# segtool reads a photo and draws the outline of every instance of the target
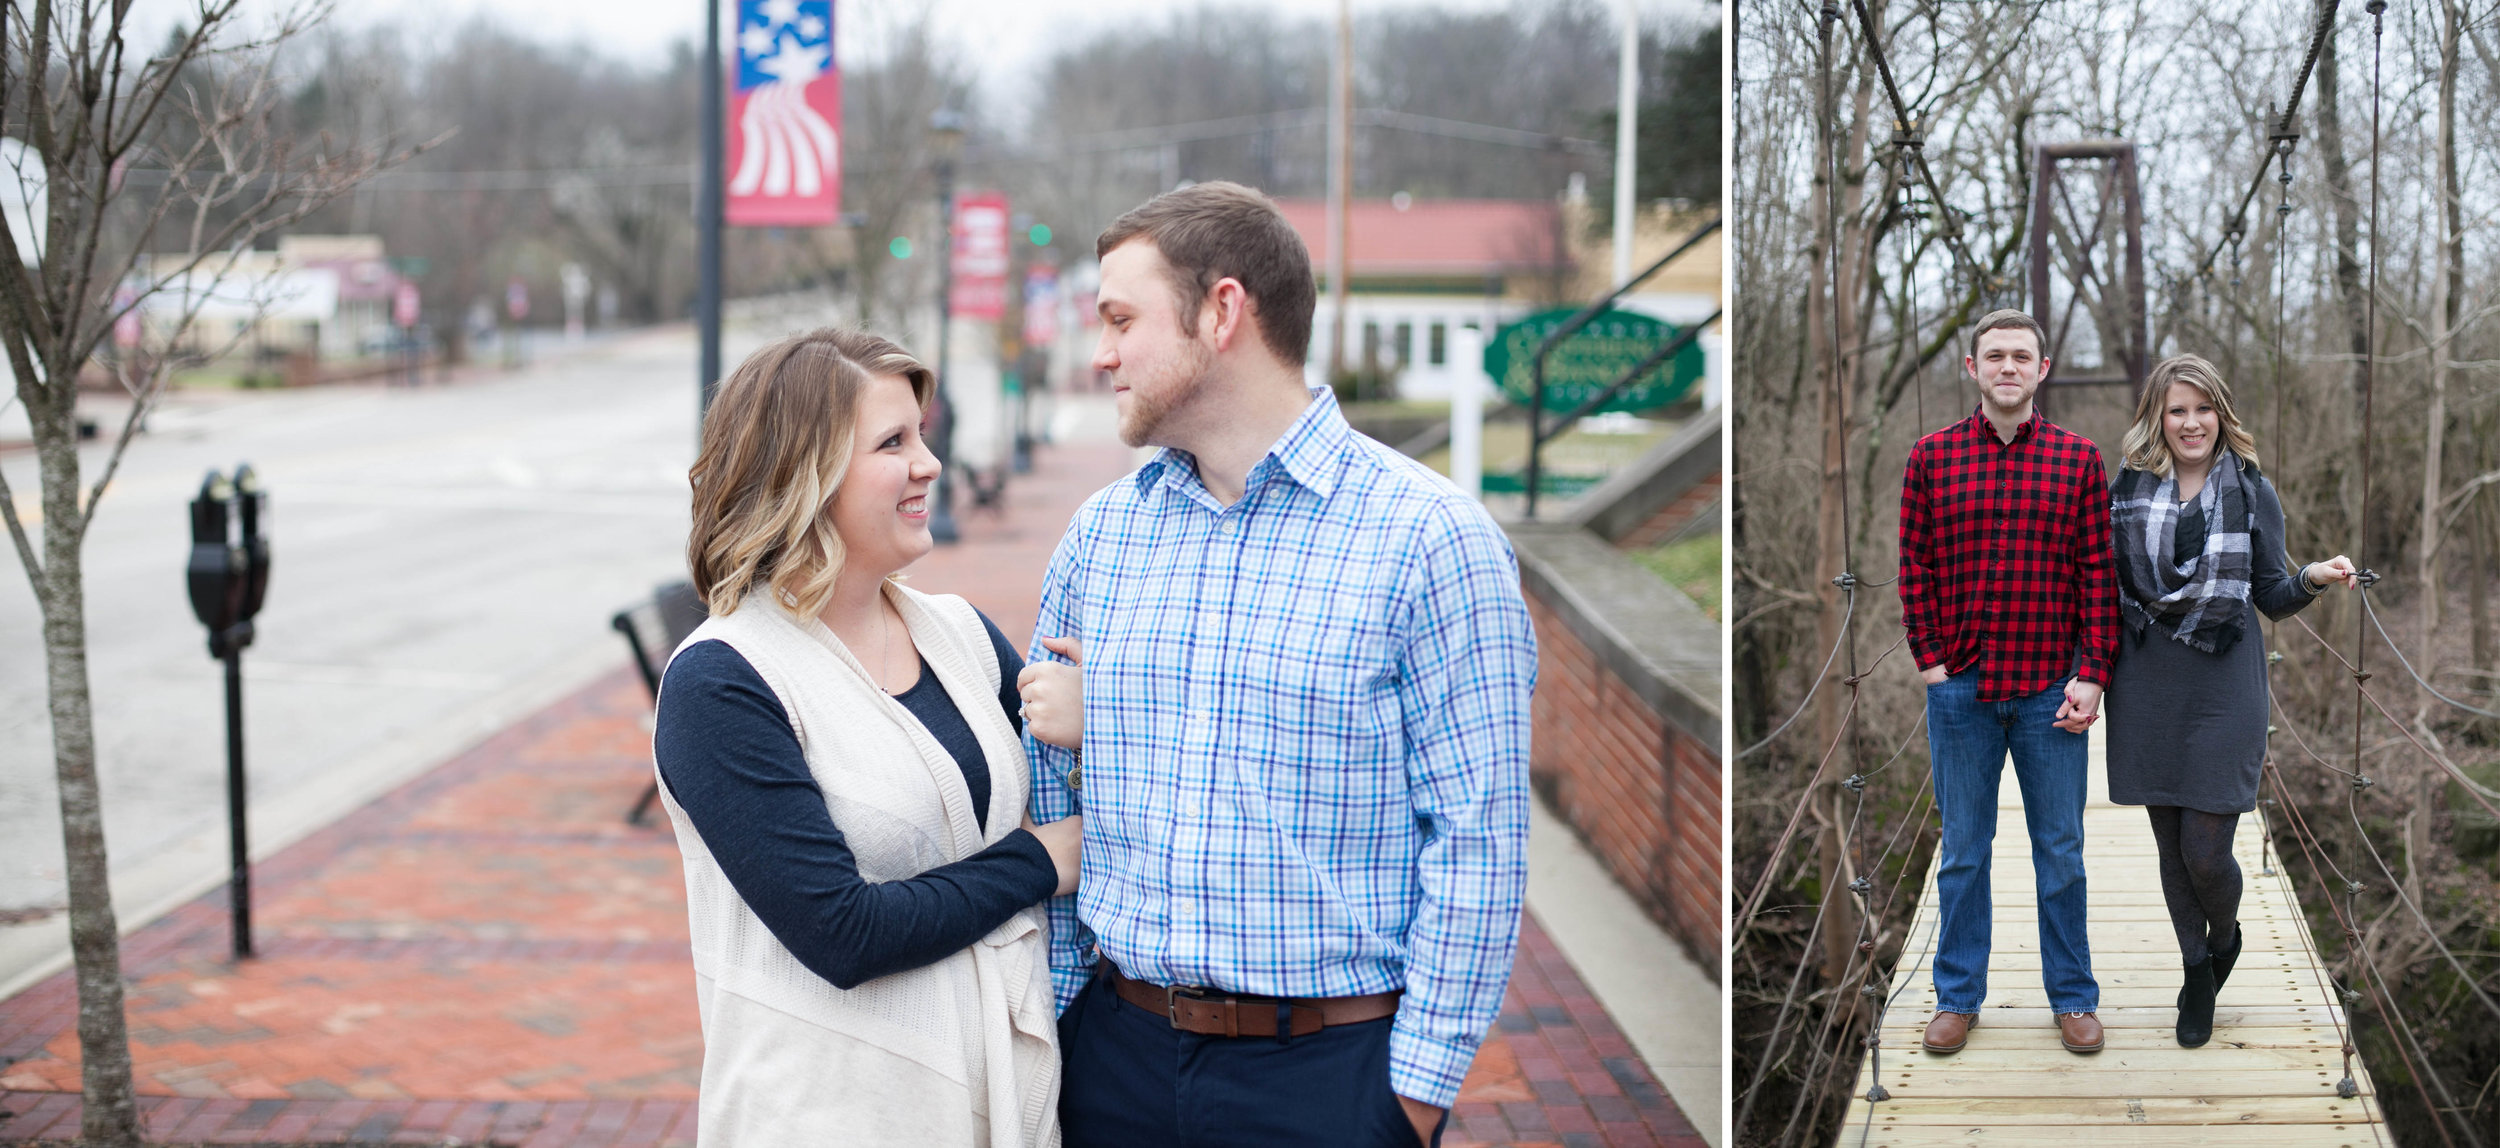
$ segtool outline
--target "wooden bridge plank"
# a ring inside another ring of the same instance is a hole
[[[2125,1144],[2153,1148],[2202,1148],[2207,1145],[2280,1145],[2284,1148],[2370,1148],[2383,1142],[2384,1132],[2371,1120],[2339,1125],[2167,1126],[2144,1124],[2119,1130],[2106,1123],[2090,1126],[2022,1125],[1960,1128],[1926,1125],[1883,1127],[1863,1139],[1845,1132],[1840,1143],[1851,1147],[1862,1142],[1866,1148],[1926,1148],[1930,1146],[2068,1143],[2100,1143],[2123,1137]]]
[[[2038,919],[2018,785],[2005,781],[1991,869],[1995,918],[1987,1004],[1965,1050],[1947,1057],[1925,1054],[1917,1041],[1935,1002],[1930,963],[1936,926],[1933,872],[1929,872],[1878,1038],[1886,1102],[1865,1101],[1873,1066],[1862,1056],[1841,1145],[2062,1143],[2122,1139],[2131,1145],[2228,1146],[2387,1145],[2368,1072],[2355,1060],[2356,1098],[2334,1095],[2345,1070],[2340,1027],[2346,1020],[2280,861],[2263,847],[2260,817],[2246,816],[2234,850],[2247,880],[2241,915],[2248,946],[2217,1008],[2214,1040],[2200,1049],[2179,1048],[2173,1034],[2181,964],[2160,887],[2151,834],[2141,810],[2107,803],[2097,730],[2085,822],[2090,941],[2108,1046],[2097,1055],[2074,1055],[2060,1047],[2039,978]]]
[[[2014,1124],[2122,1123],[2133,1124],[2223,1126],[2344,1123],[2368,1117],[2366,1100],[2329,1097],[2064,1098],[2052,1108],[2032,1099],[1954,1098],[1898,1098],[1883,1105],[1875,1126],[1918,1124],[1978,1127]],[[1841,1143],[1854,1144],[1855,1125]]]

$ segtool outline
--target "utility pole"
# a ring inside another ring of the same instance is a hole
[[[951,509],[954,463],[953,441],[958,408],[953,399],[951,374],[951,321],[953,280],[956,164],[964,133],[964,117],[952,108],[942,108],[931,114],[929,135],[935,159],[937,231],[936,264],[937,355],[936,366],[938,416],[934,421],[933,451],[940,464],[940,473],[934,485],[930,529],[934,542],[951,546],[960,540],[960,531]]]
[[[1636,0],[1620,0],[1620,38],[1612,248],[1612,287],[1620,287],[1631,277],[1633,262],[1637,123],[1639,26]]]
[[[698,433],[721,378],[721,348],[723,202],[725,155],[725,86],[720,37],[720,0],[706,0],[705,45],[702,70],[702,99],[701,172],[697,192],[699,284],[697,306],[697,321],[700,339]]]
[[[1348,316],[1349,221],[1351,190],[1352,49],[1350,0],[1339,0],[1336,54],[1329,125],[1329,152],[1327,220],[1329,250],[1327,269],[1332,316],[1328,364],[1331,384],[1345,369],[1346,331]]]

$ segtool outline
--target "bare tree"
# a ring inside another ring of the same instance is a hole
[[[187,298],[168,341],[197,313],[200,276],[215,281],[233,264],[224,256],[296,221],[397,158],[368,149],[301,148],[287,129],[277,50],[328,14],[325,4],[300,5],[259,30],[243,29],[238,0],[199,0],[183,30],[157,55],[133,60],[127,41],[130,0],[8,0],[0,6],[9,74],[0,83],[0,122],[24,137],[25,156],[40,163],[44,209],[25,235],[0,231],[0,329],[17,394],[33,427],[40,487],[40,546],[0,477],[0,513],[41,607],[51,723],[60,797],[85,1101],[84,1141],[117,1146],[139,1142],[101,807],[87,660],[82,543],[115,469],[165,382],[166,355],[124,356],[110,372],[133,401],[91,484],[83,486],[75,407],[80,380],[118,320],[162,292]],[[149,236],[178,236],[172,253],[146,253]]]

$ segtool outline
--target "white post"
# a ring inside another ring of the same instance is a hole
[[[1470,498],[1481,498],[1484,373],[1483,362],[1484,332],[1465,326],[1454,326],[1449,333],[1449,350],[1452,379],[1449,477]]]
[[[1632,276],[1635,199],[1639,30],[1636,0],[1620,0],[1621,14],[1617,129],[1612,243],[1613,285],[1619,287]]]

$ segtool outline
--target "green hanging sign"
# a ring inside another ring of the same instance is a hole
[[[1621,310],[1604,310],[1545,357],[1545,410],[1549,416],[1572,411],[1680,335],[1681,329],[1647,315]],[[1531,400],[1532,359],[1538,346],[1578,312],[1576,308],[1543,311],[1498,329],[1485,348],[1482,365],[1510,401],[1523,406]],[[1636,412],[1662,407],[1683,397],[1705,373],[1705,354],[1697,341],[1673,355],[1598,410]]]

